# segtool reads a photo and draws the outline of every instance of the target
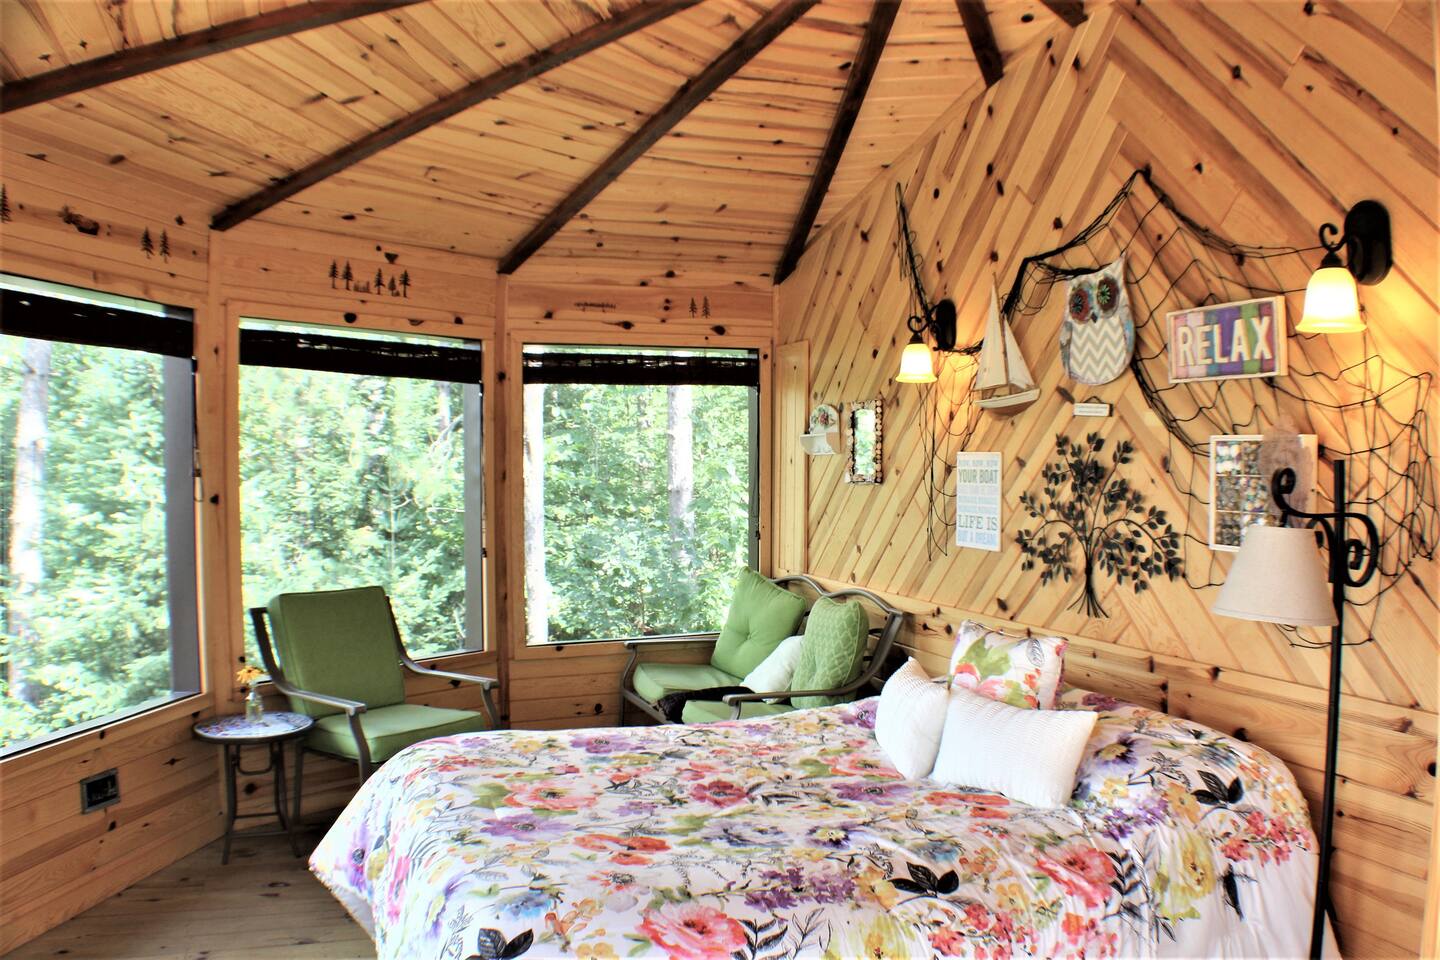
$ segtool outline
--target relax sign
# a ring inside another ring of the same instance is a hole
[[[1208,306],[1167,313],[1166,318],[1170,382],[1285,375],[1286,371],[1285,348],[1286,342],[1284,297],[1271,297]]]

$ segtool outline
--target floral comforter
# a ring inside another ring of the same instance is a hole
[[[665,957],[695,960],[949,956],[977,957],[1297,956],[1306,953],[1315,873],[1314,842],[1303,801],[1289,772],[1270,754],[1190,722],[1074,690],[1062,706],[1101,712],[1069,807],[1041,810],[981,792],[900,778],[872,738],[875,700],[726,724],[554,732],[506,731],[431,739],[394,757],[367,783],[315,851],[310,867],[375,939],[380,958]]]

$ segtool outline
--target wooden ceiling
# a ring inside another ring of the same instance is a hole
[[[192,196],[214,211],[217,230],[253,219],[369,238],[403,241],[495,259],[507,273],[533,258],[597,258],[718,267],[739,280],[772,280],[808,239],[957,101],[977,96],[1018,50],[1084,15],[1080,4],[1053,0],[908,0],[887,10],[864,0],[431,0],[352,2],[272,0],[6,0],[0,4],[0,131],[11,145],[30,153],[66,152],[127,169]]]

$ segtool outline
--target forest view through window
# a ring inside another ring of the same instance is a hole
[[[556,644],[631,637],[683,635],[717,630],[723,620],[738,567],[754,564],[756,524],[758,358],[750,351],[672,351],[530,346],[525,351],[523,413],[525,574],[527,643]]]
[[[194,556],[194,518],[192,325],[187,312],[62,286],[0,277],[0,581],[0,754],[198,691],[199,668]]]
[[[245,606],[265,606],[275,594],[377,585],[388,591],[406,648],[415,656],[451,652],[483,646],[484,580],[480,345],[463,341],[247,321],[242,325],[240,399],[242,568]],[[254,636],[247,630],[248,661],[259,666]]]

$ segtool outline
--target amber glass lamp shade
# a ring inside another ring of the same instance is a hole
[[[1356,279],[1334,254],[1328,254],[1308,282],[1305,295],[1302,318],[1296,328],[1298,332],[1306,334],[1340,334],[1363,332],[1367,326],[1360,315]]]
[[[904,349],[901,359],[900,370],[895,379],[901,383],[931,383],[937,380],[934,370],[932,351],[917,332]]]

